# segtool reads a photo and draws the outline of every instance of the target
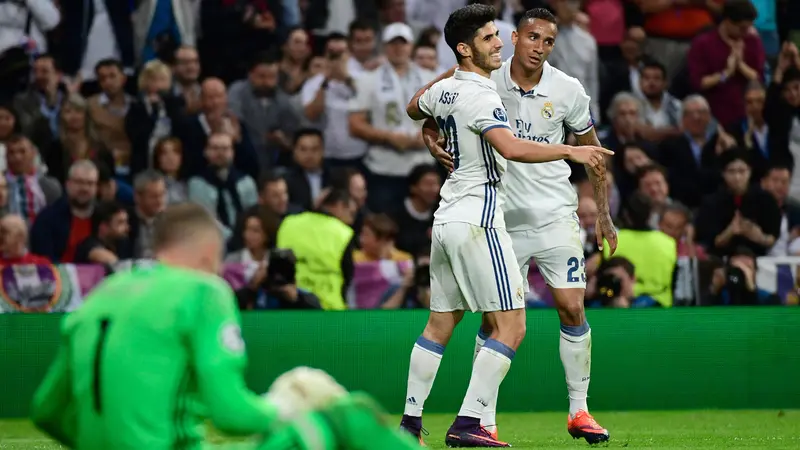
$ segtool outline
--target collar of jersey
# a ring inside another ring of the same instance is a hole
[[[457,68],[453,77],[460,80],[465,80],[474,81],[485,85],[489,87],[493,90],[496,90],[496,86],[495,82],[486,77],[485,77],[473,72],[464,71]]]
[[[535,93],[536,95],[549,96],[549,89],[551,82],[553,68],[546,60],[543,65],[543,72],[540,81],[531,92],[525,93],[528,95]],[[513,58],[511,56],[503,65],[501,69],[503,72],[503,77],[505,80],[507,90],[518,91],[522,89],[511,79],[510,70]]]

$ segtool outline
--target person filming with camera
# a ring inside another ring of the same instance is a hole
[[[734,249],[724,265],[714,270],[711,283],[709,300],[711,305],[775,305],[780,304],[780,300],[776,295],[759,288],[756,283],[757,264],[754,251],[748,247],[741,245]]]
[[[603,262],[598,269],[593,290],[591,284],[586,289],[595,293],[588,302],[586,306],[593,307],[617,308],[650,307],[662,306],[654,298],[647,294],[634,295],[634,286],[636,282],[635,268],[631,261],[624,257],[615,256]]]

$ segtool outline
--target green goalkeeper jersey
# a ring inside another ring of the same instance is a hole
[[[31,416],[38,426],[68,447],[83,450],[122,450],[199,449],[204,436],[204,421],[208,418],[224,433],[243,435],[267,432],[277,419],[276,409],[247,388],[243,377],[246,361],[238,311],[232,289],[218,277],[163,265],[112,275],[90,294],[81,308],[65,317],[61,329],[61,345],[56,359],[34,397]]]

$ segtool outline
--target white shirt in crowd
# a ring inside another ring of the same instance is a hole
[[[541,81],[532,91],[522,94],[521,89],[510,77],[511,58],[498,70],[492,72],[492,80],[496,83],[499,95],[506,108],[511,128],[517,138],[552,144],[562,144],[565,139],[564,125],[568,126],[576,135],[586,134],[594,127],[590,111],[590,100],[579,81],[545,62]],[[508,231],[537,229],[554,221],[575,213],[577,209],[577,195],[569,180],[571,169],[564,160],[533,164],[513,162],[509,164],[505,185],[507,194],[505,214]]]
[[[403,76],[399,76],[391,64],[385,63],[372,72],[363,72],[355,81],[358,87],[357,95],[350,101],[349,112],[368,112],[371,125],[379,130],[387,130],[415,135],[419,132],[421,124],[410,119],[405,111],[408,100],[412,98],[418,90],[436,77],[434,73],[411,63],[408,70]],[[374,173],[386,176],[407,176],[414,167],[420,164],[429,164],[434,162],[426,148],[399,150],[383,145],[370,145],[364,164]]]
[[[363,157],[367,150],[367,143],[350,135],[348,114],[350,101],[355,95],[352,88],[345,83],[335,80],[330,80],[325,95],[325,110],[320,120],[313,124],[322,129],[325,142],[325,157],[339,159],[354,159]],[[300,95],[303,108],[312,103],[324,81],[324,75],[320,74],[307,80],[302,87]]]
[[[0,3],[0,54],[10,48],[26,44],[31,40],[35,43],[36,50],[41,53],[47,52],[47,46],[45,33],[55,28],[61,20],[60,12],[52,0],[22,0],[18,2],[4,1]],[[30,30],[26,35],[26,26],[30,17]]]
[[[106,8],[104,0],[93,0],[94,13],[87,40],[87,47],[83,56],[80,72],[82,80],[89,81],[96,79],[95,70],[95,65],[102,60],[110,58],[121,60],[121,53],[113,31],[111,20]]]
[[[434,223],[462,222],[485,228],[504,228],[503,203],[505,195],[503,176],[506,171],[507,162],[483,137],[486,132],[499,127],[510,128],[495,82],[475,73],[457,70],[454,76],[436,83],[420,97],[419,107],[422,112],[435,118],[449,140],[448,147],[453,152],[455,168],[442,187],[439,207],[434,214]]]

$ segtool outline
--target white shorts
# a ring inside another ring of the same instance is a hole
[[[509,233],[525,285],[525,293],[529,291],[527,276],[529,268],[529,260],[533,259],[548,286],[558,289],[571,288],[586,288],[585,261],[583,247],[580,238],[580,227],[577,215],[572,214],[535,230],[514,231]]]
[[[484,228],[471,224],[459,222],[434,225],[432,232],[432,242],[430,262],[431,290],[430,310],[436,312],[448,312],[468,309],[473,312],[489,312],[525,308],[524,286],[517,261],[513,251],[511,240],[505,229]]]

